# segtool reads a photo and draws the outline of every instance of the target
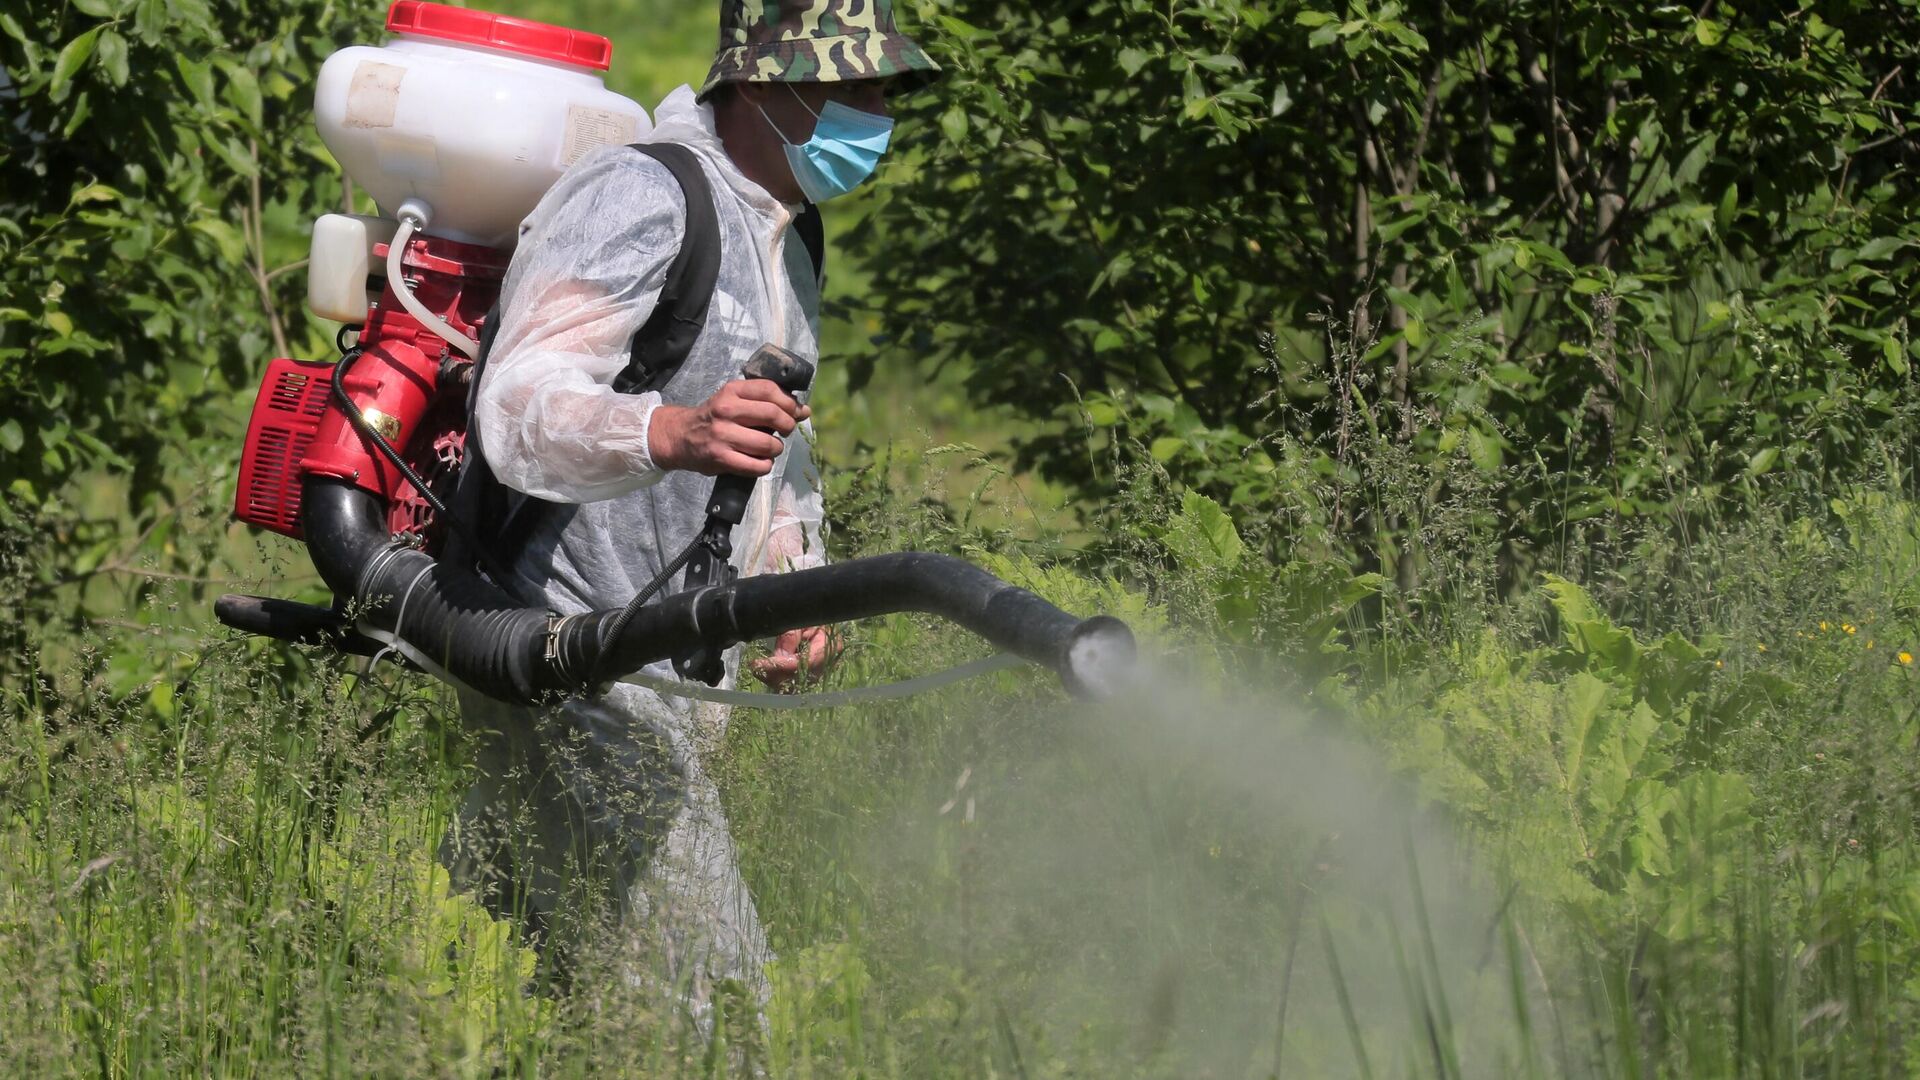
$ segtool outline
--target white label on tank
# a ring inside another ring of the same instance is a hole
[[[405,67],[364,60],[356,67],[349,85],[344,125],[350,128],[389,128],[394,126],[400,87],[406,73]]]
[[[591,150],[601,146],[632,142],[637,133],[637,121],[634,116],[614,111],[575,104],[569,106],[560,163],[563,167],[571,165]]]

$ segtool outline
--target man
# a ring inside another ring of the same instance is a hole
[[[696,152],[719,217],[722,261],[706,324],[682,367],[660,392],[626,394],[612,389],[686,231],[683,188],[657,159],[625,147],[602,148],[576,163],[527,219],[502,293],[499,326],[475,400],[474,421],[486,462],[504,485],[542,501],[504,587],[563,614],[625,605],[701,528],[714,474],[762,476],[734,543],[734,564],[745,575],[821,564],[821,497],[807,446],[809,410],[768,382],[739,380],[740,366],[764,342],[816,359],[819,284],[814,262],[790,226],[803,204],[837,196],[864,180],[887,140],[886,95],[931,80],[938,67],[895,26],[888,0],[722,0],[721,47],[698,97],[684,85],[659,104],[650,141],[680,143]],[[766,943],[715,792],[699,756],[724,730],[725,712],[622,684],[606,696],[537,711],[463,693],[462,712],[480,734],[479,776],[446,843],[456,880],[524,919],[542,941],[576,940],[579,916],[610,889],[630,943],[702,1008],[718,979],[738,980],[763,1001]],[[774,686],[827,661],[832,640],[820,629],[787,634],[753,672]]]

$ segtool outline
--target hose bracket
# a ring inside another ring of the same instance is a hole
[[[547,613],[547,622],[543,653],[543,659],[548,665],[558,669],[560,665],[560,628],[566,620],[556,611],[550,609]]]

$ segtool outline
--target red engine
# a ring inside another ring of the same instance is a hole
[[[301,539],[301,483],[311,474],[341,478],[386,499],[393,532],[415,536],[432,551],[438,548],[443,529],[427,500],[384,458],[334,397],[335,363],[282,359],[271,362],[254,406],[242,459],[234,513],[240,521]],[[405,311],[389,280],[370,309],[342,385],[369,427],[380,434],[435,492],[445,495],[459,471],[465,436],[465,399],[473,363]],[[478,340],[509,263],[506,252],[417,234],[407,240],[402,256],[406,287],[418,301],[460,333]],[[387,245],[377,245],[373,265],[385,266]]]

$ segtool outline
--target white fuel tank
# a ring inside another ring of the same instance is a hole
[[[507,16],[415,0],[396,0],[386,26],[399,37],[380,47],[353,46],[334,53],[321,68],[315,102],[316,125],[323,140],[352,180],[371,194],[385,217],[393,218],[400,203],[411,197],[425,200],[433,209],[429,232],[462,242],[512,249],[518,225],[569,164],[598,146],[633,142],[651,130],[647,113],[634,101],[606,89],[601,74],[610,65],[611,43],[604,37]]]
[[[314,221],[307,274],[309,283],[308,306],[317,317],[345,324],[365,323],[372,300],[369,277],[386,273],[375,255],[376,245],[392,242],[399,224],[393,220],[355,215],[326,214]]]

